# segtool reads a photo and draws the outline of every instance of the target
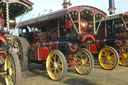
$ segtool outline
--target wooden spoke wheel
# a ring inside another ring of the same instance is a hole
[[[117,67],[119,63],[119,56],[117,52],[114,48],[108,46],[106,47],[105,47],[102,49],[101,50],[99,53],[99,57],[98,57],[100,65],[105,69],[107,70],[111,70]]]
[[[80,49],[77,53],[75,57],[75,63],[79,63],[75,65],[75,67],[76,71],[80,74],[86,74],[90,73],[92,69],[94,66],[94,60],[92,54],[86,49]]]
[[[46,67],[48,74],[49,75],[51,79],[56,80],[61,80],[66,76],[67,70],[67,63],[64,55],[58,50],[54,50],[52,51],[51,51],[47,58],[46,63]]]
[[[13,53],[8,53],[5,60],[4,67],[4,71],[8,73],[5,75],[4,74],[6,84],[9,85],[19,85],[20,84],[21,76],[21,70],[19,60],[17,55]]]
[[[122,46],[120,47],[119,56],[120,54],[120,59],[119,64],[123,66],[128,66],[128,46]]]

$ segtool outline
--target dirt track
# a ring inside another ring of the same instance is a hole
[[[27,71],[22,73],[22,78],[21,85],[128,85],[128,67],[124,67],[120,66],[116,69],[111,71],[105,70],[102,69],[99,65],[95,65],[95,67],[92,72],[88,75],[80,75],[76,73],[74,69],[69,69],[67,75],[64,79],[63,81],[53,81],[48,77],[47,72],[42,70],[41,65],[37,65],[33,64],[32,63],[31,68],[32,66],[31,71]],[[0,85],[5,85],[1,83],[3,82],[0,81]]]

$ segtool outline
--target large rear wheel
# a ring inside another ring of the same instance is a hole
[[[17,52],[20,62],[22,71],[24,71],[28,70],[29,66],[28,63],[29,65],[29,50],[30,44],[29,43],[25,38],[21,37],[16,37],[16,43],[15,41],[16,45],[15,49],[18,49],[18,52]]]
[[[90,73],[92,69],[94,66],[94,60],[92,54],[86,49],[80,49],[77,53],[75,57],[75,63],[79,63],[75,65],[75,67],[76,71],[80,74],[86,74]]]
[[[119,64],[123,66],[128,66],[128,46],[122,46],[120,47],[119,56],[120,54],[120,59]]]
[[[105,47],[102,49],[101,50],[99,53],[98,59],[100,64],[103,68],[107,70],[111,70],[117,67],[119,63],[119,56],[117,52],[114,48],[108,46],[106,47]]]
[[[61,80],[66,76],[67,70],[67,63],[65,57],[62,52],[61,52],[58,50],[54,50],[50,52],[47,58],[46,63],[46,67],[48,74],[49,75],[51,79],[56,80]]]
[[[5,77],[5,81],[7,85],[20,85],[21,75],[21,70],[19,60],[17,55],[13,53],[8,53],[5,60],[4,67],[4,71],[8,73],[3,77]]]

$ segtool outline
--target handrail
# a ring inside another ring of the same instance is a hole
[[[79,33],[75,24],[74,23],[74,22],[72,18],[70,13],[69,16],[69,17],[77,33],[79,34]]]

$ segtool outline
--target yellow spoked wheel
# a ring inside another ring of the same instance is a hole
[[[108,46],[106,47],[105,47],[102,49],[101,50],[99,53],[99,57],[98,57],[100,65],[105,69],[107,70],[111,70],[117,67],[119,63],[119,56],[117,52],[114,48]]]
[[[49,75],[51,79],[56,80],[61,80],[66,76],[67,70],[67,63],[64,55],[58,50],[53,50],[48,56],[46,62],[46,67],[48,74]]]
[[[17,55],[13,53],[8,53],[5,60],[4,67],[4,71],[7,72],[7,75],[3,76],[5,77],[5,81],[7,85],[19,85],[20,84],[21,74],[21,70],[19,60]]]
[[[119,56],[120,54],[120,59],[119,64],[123,66],[128,66],[128,46],[121,46],[120,49]]]
[[[80,49],[77,53],[75,59],[75,63],[77,63],[75,66],[76,71],[80,74],[86,74],[90,73],[92,69],[94,66],[94,60],[92,54],[86,49]]]

